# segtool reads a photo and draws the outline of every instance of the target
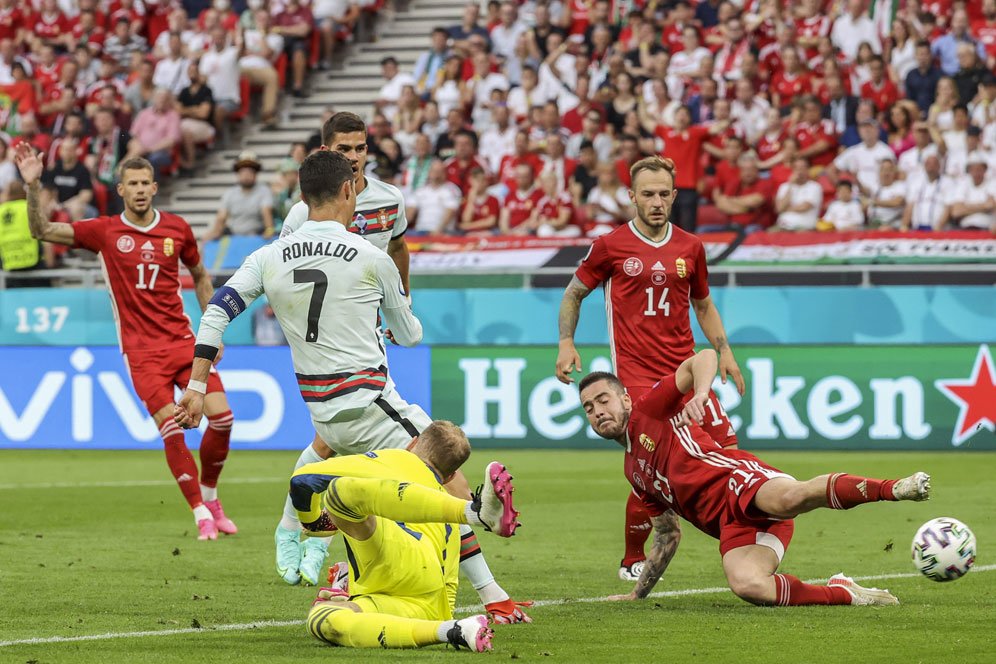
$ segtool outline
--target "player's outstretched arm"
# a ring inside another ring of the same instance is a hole
[[[692,422],[701,424],[705,416],[706,403],[709,398],[712,382],[716,375],[719,364],[716,351],[710,349],[704,349],[685,361],[677,369],[675,376],[676,387],[683,395],[694,390],[694,394],[680,413],[685,424]]]
[[[72,224],[59,222],[52,223],[42,211],[40,203],[41,177],[43,170],[43,164],[38,154],[25,142],[21,142],[16,148],[14,158],[15,163],[26,186],[26,193],[29,227],[33,238],[50,242],[72,246],[75,242],[75,234]]]
[[[388,245],[387,252],[394,262],[400,274],[402,283],[405,291],[408,295],[409,301],[411,296],[410,281],[410,253],[403,235],[391,239]]]
[[[628,594],[612,596],[610,600],[633,600],[646,598],[664,573],[675,553],[681,538],[680,527],[677,514],[670,509],[661,515],[650,518],[654,528],[654,537],[651,549],[645,562],[644,569],[632,592]]]
[[[562,383],[569,384],[575,381],[570,375],[573,371],[582,372],[581,359],[574,343],[574,337],[579,319],[581,303],[592,291],[575,275],[565,290],[561,303],[558,321],[559,331],[559,348],[555,371],[556,376]]]
[[[725,384],[728,378],[732,378],[740,395],[745,394],[745,382],[728,341],[723,323],[717,308],[712,299],[708,294],[705,298],[699,300],[693,298],[692,303],[700,326],[719,356],[720,363],[719,367],[721,380]]]

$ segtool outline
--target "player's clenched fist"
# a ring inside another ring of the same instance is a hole
[[[556,376],[563,384],[571,384],[575,380],[569,375],[576,371],[581,373],[582,369],[581,359],[574,345],[569,343],[562,342],[559,349],[556,364]]]
[[[204,394],[188,389],[184,393],[179,402],[174,407],[174,421],[182,428],[188,429],[199,426],[203,413]]]

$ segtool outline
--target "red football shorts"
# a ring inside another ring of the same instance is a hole
[[[124,364],[130,375],[135,391],[150,414],[154,414],[166,406],[175,403],[174,386],[185,389],[190,378],[193,355],[193,347],[182,347],[146,352],[132,352],[123,355]],[[207,382],[207,393],[224,391],[221,379],[216,369],[212,365]]]
[[[741,459],[738,468],[732,471],[726,488],[728,521],[720,527],[720,551],[722,555],[735,548],[756,544],[769,547],[775,552],[780,563],[789,545],[794,529],[793,520],[774,520],[755,506],[754,501],[756,494],[764,484],[773,479],[791,477],[757,459]]]
[[[724,448],[734,446],[738,444],[736,433],[725,411],[722,407],[717,396],[714,391],[710,391],[710,397],[706,407],[706,416],[700,426],[710,437]],[[626,387],[628,395],[635,401],[651,390],[653,386]],[[686,403],[693,393],[689,391],[682,403]]]

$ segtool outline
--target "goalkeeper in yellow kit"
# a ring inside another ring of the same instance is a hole
[[[290,497],[308,534],[325,537],[338,530],[344,535],[349,571],[349,592],[322,589],[308,616],[308,631],[317,638],[330,644],[357,647],[409,648],[445,643],[479,652],[491,649],[492,632],[483,614],[456,621],[452,616],[456,595],[460,554],[459,524],[480,525],[502,537],[511,537],[518,525],[513,507],[511,477],[503,465],[495,461],[488,465],[484,484],[469,502],[449,495],[443,486],[470,455],[470,445],[463,431],[450,422],[438,421],[426,428],[405,450],[392,449],[334,458],[300,467],[290,480]]]

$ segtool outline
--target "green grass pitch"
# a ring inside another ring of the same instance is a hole
[[[687,527],[676,558],[657,589],[671,594],[638,603],[574,602],[627,591],[630,586],[616,579],[626,490],[619,453],[479,450],[466,468],[473,482],[491,458],[503,459],[514,474],[524,529],[509,541],[481,533],[481,542],[498,579],[517,599],[569,600],[532,609],[535,624],[498,627],[492,659],[551,662],[992,662],[992,619],[996,612],[996,569],[992,569],[996,522],[992,517],[992,498],[996,491],[996,455],[984,453],[767,453],[763,458],[800,478],[835,470],[892,478],[922,469],[932,473],[935,496],[929,503],[875,504],[847,512],[822,511],[801,517],[782,569],[805,579],[824,578],[839,571],[855,576],[900,575],[867,583],[891,589],[903,604],[886,608],[842,607],[752,608],[725,591],[676,593],[724,586],[716,542]],[[273,571],[273,533],[294,452],[234,452],[222,477],[221,496],[242,532],[216,542],[196,542],[196,530],[159,452],[0,452],[0,663],[141,663],[367,661],[455,661],[472,655],[436,647],[418,651],[334,651],[310,638],[301,625],[315,589],[286,586]],[[935,516],[955,516],[974,528],[980,549],[975,571],[955,583],[940,584],[914,576],[908,547],[917,526]],[[11,641],[111,634],[116,637],[88,641],[6,644]],[[460,590],[459,606],[471,606],[477,597],[466,583]],[[212,629],[269,620],[256,628]],[[341,560],[342,543],[331,548]]]

